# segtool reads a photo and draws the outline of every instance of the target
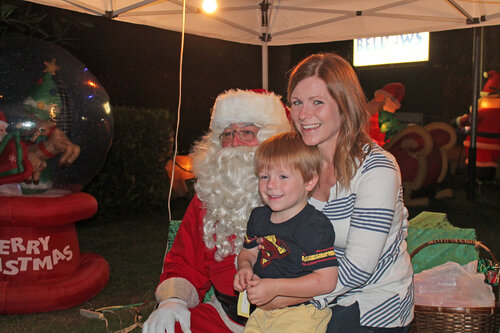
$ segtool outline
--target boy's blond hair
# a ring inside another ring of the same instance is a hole
[[[304,143],[300,134],[295,132],[287,132],[272,136],[259,145],[255,153],[254,162],[254,168],[256,175],[263,170],[268,170],[275,167],[290,167],[298,170],[301,174],[304,182],[310,181],[315,175],[319,175],[321,163],[321,158],[319,150],[316,146],[309,146]]]

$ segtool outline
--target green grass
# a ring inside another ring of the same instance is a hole
[[[110,280],[102,292],[86,303],[66,310],[37,314],[13,315],[0,315],[0,332],[108,332],[104,321],[82,317],[79,313],[80,308],[97,308],[110,306],[127,305],[152,301],[161,270],[164,252],[166,245],[168,226],[168,216],[163,212],[125,217],[105,219],[99,216],[89,220],[78,222],[77,227],[81,251],[97,253],[104,257],[110,265]],[[466,196],[466,188],[464,178],[459,176],[448,183],[454,189],[454,198],[438,200],[432,200],[430,206],[409,208],[410,218],[414,217],[423,210],[446,213],[450,222],[459,227],[475,228],[479,239],[492,250],[496,256],[500,258],[500,243],[498,239],[500,228],[499,217],[500,187],[498,183],[483,184],[477,192],[475,201],[467,201]],[[128,308],[105,314],[109,322],[109,331],[115,331],[134,323],[134,313]],[[172,201],[173,219],[180,219],[189,201],[182,199]],[[153,309],[153,303],[149,303],[140,310],[144,321]],[[139,328],[132,332],[140,332]]]

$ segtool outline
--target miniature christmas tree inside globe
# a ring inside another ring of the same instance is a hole
[[[25,195],[59,191],[79,192],[96,175],[103,165],[113,137],[113,121],[109,98],[104,88],[86,66],[64,49],[52,43],[39,40],[19,37],[15,38],[1,38],[0,43],[0,110],[0,194],[6,187],[9,195],[18,190],[20,194]]]

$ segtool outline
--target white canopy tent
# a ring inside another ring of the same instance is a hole
[[[500,25],[500,0],[305,0],[217,0],[218,8],[214,14],[207,14],[202,9],[202,0],[186,0],[185,33],[242,43],[262,46],[262,87],[268,88],[268,46],[323,42],[420,32],[428,32],[496,25]],[[152,26],[173,31],[183,31],[183,0],[26,0],[36,3],[101,16],[120,21]],[[474,37],[474,90],[471,94],[473,99],[471,146],[469,152],[469,183],[471,188],[475,179],[475,164],[477,101],[481,84],[480,73],[480,49],[482,42],[479,31]],[[467,195],[473,199],[472,189]]]
[[[263,88],[267,88],[267,46],[324,42],[429,31],[438,31],[500,24],[500,0],[494,0],[315,0],[217,0],[218,6],[216,13],[208,14],[202,10],[202,0],[187,0],[185,32],[201,36],[255,45],[262,45]],[[173,31],[182,31],[183,0],[28,0],[32,2],[109,18],[120,21],[152,26]]]
[[[244,43],[258,45],[262,43],[263,33],[269,36],[268,45],[285,45],[321,42],[426,31],[437,31],[455,29],[475,26],[500,24],[500,1],[494,0],[337,0],[218,0],[218,10],[213,14],[206,14],[202,9],[202,0],[186,0],[186,33]],[[173,31],[181,31],[183,0],[28,0],[37,3],[107,17],[121,21],[152,26]]]

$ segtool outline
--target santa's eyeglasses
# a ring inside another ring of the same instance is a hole
[[[257,134],[258,133],[250,130],[242,130],[238,131],[234,130],[232,131],[224,131],[219,137],[220,140],[225,143],[230,142],[233,140],[235,134],[238,134],[240,140],[245,141],[250,141],[254,140]]]

